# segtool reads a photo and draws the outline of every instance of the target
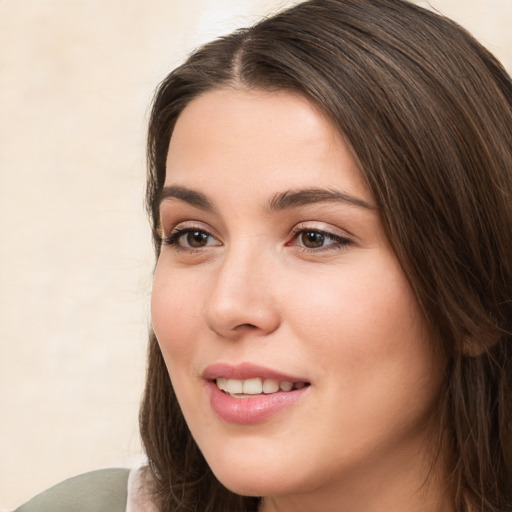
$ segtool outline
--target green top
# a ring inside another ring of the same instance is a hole
[[[128,469],[105,469],[88,473],[68,479],[40,494],[13,512],[125,512],[127,503],[127,486],[129,473]]]

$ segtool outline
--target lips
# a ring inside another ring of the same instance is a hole
[[[236,365],[232,365],[225,363],[217,363],[207,367],[204,371],[202,377],[207,380],[213,380],[218,378],[235,379],[244,380],[253,378],[274,379],[280,381],[303,382],[308,382],[307,379],[283,373],[264,367],[248,363],[243,363]]]
[[[210,395],[210,402],[213,410],[219,417],[227,422],[246,425],[265,421],[299,401],[310,386],[309,381],[305,378],[282,373],[263,367],[248,363],[244,363],[234,366],[223,363],[217,363],[206,368],[202,376],[207,381],[207,385]]]

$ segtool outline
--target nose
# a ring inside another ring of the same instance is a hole
[[[214,279],[214,283],[205,304],[204,315],[207,326],[220,337],[231,339],[238,339],[247,335],[258,336],[265,336],[275,331],[278,327],[281,320],[275,292],[277,281],[275,273],[275,266],[269,257],[259,251],[252,251],[241,248],[237,250],[233,249],[226,254]]]

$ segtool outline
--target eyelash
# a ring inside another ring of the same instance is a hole
[[[352,245],[353,242],[347,237],[335,234],[326,230],[302,226],[298,225],[292,230],[290,242],[286,242],[286,246],[294,246],[307,253],[315,253],[340,250]],[[216,240],[208,231],[201,227],[190,226],[190,227],[175,228],[168,236],[162,239],[164,244],[172,247],[177,251],[189,252],[193,253],[209,246],[209,245],[198,247],[191,247],[180,243],[180,239],[184,236],[190,233],[199,233]],[[306,233],[318,235],[326,239],[331,241],[331,243],[317,248],[310,248],[295,243],[301,235]]]
[[[308,233],[322,236],[325,239],[329,239],[332,243],[323,246],[319,248],[309,248],[302,245],[288,243],[285,245],[293,245],[297,247],[302,251],[310,253],[315,253],[332,251],[336,251],[344,249],[353,243],[350,239],[344,236],[338,235],[326,230],[302,226],[298,225],[292,231],[292,242],[297,241],[302,234]]]
[[[182,252],[189,252],[193,253],[208,246],[206,246],[196,248],[181,244],[180,239],[185,235],[192,233],[200,233],[212,238],[214,238],[208,231],[201,227],[187,226],[188,227],[176,228],[171,232],[169,236],[163,238],[163,244],[173,247],[174,250]]]

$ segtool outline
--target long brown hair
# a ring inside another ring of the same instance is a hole
[[[432,330],[436,345],[449,360],[438,418],[449,431],[453,463],[451,481],[457,511],[512,511],[512,363],[511,348],[512,312],[512,81],[497,60],[461,27],[447,19],[402,0],[311,0],[202,47],[162,82],[155,97],[149,126],[147,203],[158,257],[160,241],[157,199],[164,182],[167,151],[176,120],[187,104],[203,92],[221,87],[296,91],[314,101],[342,132],[376,200],[388,236]],[[179,407],[156,338],[151,333],[146,388],[140,416],[141,429],[157,503],[162,511],[232,512],[258,510],[258,498],[236,496],[217,482],[192,438]]]

